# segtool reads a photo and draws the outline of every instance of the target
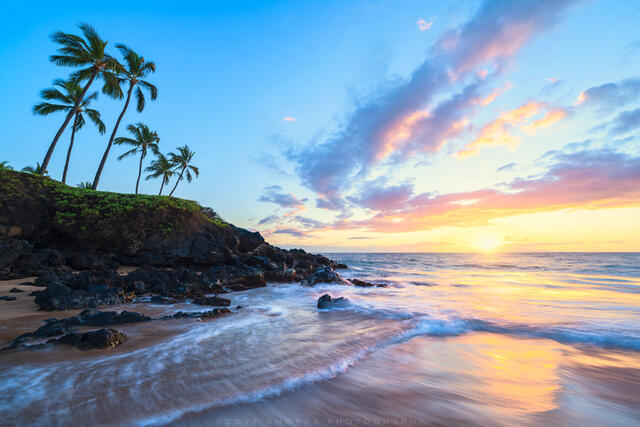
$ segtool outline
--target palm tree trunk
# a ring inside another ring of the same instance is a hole
[[[183,168],[179,177],[174,187],[170,193],[169,196],[171,197],[176,189],[183,176],[183,174],[185,170],[185,168]]]
[[[162,193],[164,185],[165,181],[164,183],[164,179],[163,177],[159,193],[158,195],[160,196]]]
[[[74,142],[74,139],[76,128],[78,121],[78,113],[76,113],[74,123],[72,126],[72,130],[70,142],[66,158],[62,179],[62,183],[65,184],[70,160],[70,157],[72,150]]]
[[[145,156],[141,155],[139,165],[139,172],[136,184],[135,194],[137,195],[138,193],[139,185],[142,169],[142,164],[144,157]]]
[[[77,107],[79,106],[83,99],[90,86],[94,80],[97,74],[97,70],[95,70],[83,89],[73,108],[68,113],[62,125],[56,134],[43,160],[41,170],[41,174],[45,173],[54,150],[57,143],[69,122],[76,112]]]
[[[126,101],[123,109],[118,118],[111,135],[108,144],[101,161],[92,185],[92,189],[96,191],[103,170],[111,148],[121,121],[128,107],[133,89],[135,84],[131,83],[127,95]]]

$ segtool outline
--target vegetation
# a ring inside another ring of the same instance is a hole
[[[126,128],[135,138],[119,137],[115,139],[115,144],[120,145],[127,144],[134,147],[117,158],[121,160],[126,157],[138,154],[140,154],[140,158],[138,171],[138,175],[136,183],[135,194],[138,194],[140,178],[142,174],[142,167],[143,161],[146,156],[148,151],[152,151],[156,155],[160,154],[158,144],[160,140],[156,131],[151,131],[147,126],[139,122],[137,125],[130,125]]]
[[[149,62],[145,61],[144,57],[140,56],[125,45],[119,44],[117,46],[124,58],[125,66],[119,65],[115,74],[109,74],[110,79],[113,83],[114,91],[112,92],[115,97],[122,98],[123,96],[121,85],[127,82],[129,83],[125,103],[112,132],[106,149],[104,153],[93,182],[92,189],[97,189],[98,184],[112,145],[114,141],[120,123],[128,107],[134,88],[136,93],[137,107],[137,112],[142,112],[145,106],[145,97],[142,88],[150,92],[150,96],[153,101],[157,98],[157,88],[143,79],[151,72],[155,72],[156,68],[154,62]]]
[[[92,189],[92,182],[90,181],[84,181],[86,182],[82,182],[75,186],[78,188],[88,189]]]
[[[90,86],[97,78],[108,76],[110,71],[115,71],[120,67],[118,61],[106,53],[107,42],[100,37],[94,28],[87,24],[81,24],[80,28],[84,37],[57,31],[52,37],[53,41],[61,46],[58,49],[59,55],[51,55],[50,60],[55,64],[60,66],[83,67],[72,74],[72,79],[78,81],[87,81],[76,100],[72,108],[67,114],[64,121],[52,141],[42,163],[42,170],[46,171],[51,157],[59,139],[76,112]],[[113,93],[113,86],[111,80],[107,77],[102,91],[108,94]]]
[[[152,162],[150,166],[144,170],[148,172],[152,172],[145,178],[148,180],[153,178],[157,178],[161,177],[162,181],[158,195],[161,195],[163,190],[164,186],[169,183],[171,178],[174,174],[174,166],[167,158],[167,157],[160,153],[158,153],[157,159]]]
[[[69,146],[66,158],[62,179],[62,183],[66,183],[66,179],[72,150],[74,143],[75,132],[83,127],[85,123],[84,113],[85,113],[98,129],[101,135],[105,132],[105,126],[100,117],[100,113],[94,109],[88,108],[92,101],[99,95],[95,92],[81,100],[83,90],[76,80],[64,81],[59,79],[54,82],[54,87],[41,91],[42,98],[49,101],[54,100],[60,103],[43,102],[34,106],[34,113],[42,116],[57,112],[73,112],[74,118]]]
[[[195,202],[166,196],[137,195],[94,191],[90,189],[70,187],[47,177],[1,169],[0,174],[0,210],[16,203],[40,209],[43,213],[50,212],[56,216],[51,220],[57,232],[76,236],[80,239],[96,240],[96,236],[113,241],[117,241],[122,238],[122,233],[150,233],[159,231],[166,235],[179,234],[204,223],[217,227],[225,227],[229,225],[208,208],[204,208]]]
[[[169,195],[172,196],[178,185],[183,178],[183,176],[186,176],[188,182],[192,182],[192,177],[191,172],[193,172],[197,178],[199,175],[199,169],[195,166],[191,165],[191,162],[196,152],[190,151],[187,145],[185,145],[177,148],[178,152],[177,154],[171,153],[169,155],[170,162],[174,165],[176,173],[179,169],[180,173],[175,185]]]
[[[94,178],[89,187],[88,181],[79,183],[78,189],[97,188],[113,144],[133,146],[119,157],[119,161],[131,155],[139,155],[135,195],[139,193],[144,160],[150,150],[156,157],[144,171],[150,172],[145,179],[162,178],[158,196],[176,175],[177,179],[170,192],[169,197],[173,196],[180,182],[186,178],[188,183],[199,176],[199,169],[192,164],[195,153],[185,145],[177,148],[177,152],[164,155],[159,152],[158,143],[160,139],[156,131],[151,131],[146,124],[140,123],[126,127],[133,137],[117,137],[118,130],[133,95],[135,94],[137,111],[141,113],[145,109],[147,93],[151,100],[157,99],[158,88],[146,80],[148,76],[156,71],[156,65],[122,43],[115,45],[122,56],[122,63],[107,52],[108,41],[100,37],[96,30],[88,24],[81,24],[79,35],[58,31],[51,38],[58,45],[57,54],[50,57],[50,61],[59,66],[77,68],[67,79],[56,79],[52,87],[42,91],[41,95],[44,100],[33,107],[33,113],[44,116],[58,112],[65,112],[65,118],[50,144],[41,164],[25,167],[23,171],[46,176],[50,160],[60,138],[72,120],[70,140],[61,182],[66,184],[76,132],[84,126],[88,117],[97,128],[100,134],[107,132],[99,111],[89,106],[99,97],[97,92],[87,94],[94,81],[102,80],[102,92],[112,98],[126,100],[111,133]],[[7,161],[1,161],[0,171],[11,169]]]

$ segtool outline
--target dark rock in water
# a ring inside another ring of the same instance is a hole
[[[75,332],[67,333],[53,342],[76,346],[81,349],[96,349],[113,348],[127,341],[127,336],[123,333],[113,329],[100,329],[98,330],[81,333]]]
[[[13,288],[8,292],[13,293],[20,293],[25,292],[24,290],[17,288]]]
[[[10,296],[0,296],[0,300],[7,301],[12,301],[16,300],[16,297]]]
[[[334,270],[335,269],[348,269],[348,267],[346,264],[338,263],[337,263],[333,265]]]
[[[349,279],[349,280],[354,286],[361,287],[388,287],[388,285],[386,284],[376,284],[364,281],[357,279]]]
[[[210,319],[225,314],[232,313],[228,308],[216,308],[210,311],[202,312],[184,312],[180,311],[171,315],[162,317],[163,320],[169,319],[184,318],[191,318]]]
[[[335,282],[347,284],[347,280],[343,278],[340,274],[336,273],[331,267],[327,266],[318,268],[315,272],[306,277],[305,282],[306,285],[312,286],[318,283],[333,283]]]
[[[172,304],[176,302],[174,299],[163,297],[159,295],[155,295],[151,297],[150,302],[153,304],[159,304],[157,305],[164,304]]]
[[[231,302],[229,299],[222,298],[217,296],[204,296],[206,297],[198,298],[193,300],[194,303],[199,305],[222,306],[229,306]]]
[[[323,294],[318,300],[317,305],[318,309],[332,308],[337,307],[343,307],[348,305],[349,303],[348,299],[341,297],[337,298],[333,298],[328,294]]]
[[[115,324],[134,323],[153,320],[150,317],[136,312],[123,311],[119,313],[114,311],[84,310],[79,316],[82,325],[93,326],[107,326]]]
[[[45,287],[52,283],[56,282],[60,282],[60,278],[53,272],[47,272],[39,277],[35,280],[34,285],[37,286]]]

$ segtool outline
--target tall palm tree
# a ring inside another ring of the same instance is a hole
[[[118,160],[140,153],[139,170],[136,185],[135,194],[138,194],[139,184],[142,171],[142,163],[148,152],[150,150],[155,154],[159,154],[158,144],[160,140],[157,132],[150,130],[147,125],[140,123],[133,125],[128,125],[127,129],[133,136],[133,138],[119,137],[115,139],[115,144],[120,145],[127,144],[133,146],[130,150],[119,156]]]
[[[150,98],[154,101],[157,97],[157,88],[152,84],[144,80],[148,74],[156,71],[155,63],[151,61],[147,61],[125,45],[119,44],[116,47],[120,50],[124,58],[124,63],[123,67],[119,69],[117,73],[111,73],[109,79],[117,85],[118,89],[113,91],[113,97],[122,98],[122,90],[120,85],[129,82],[129,88],[127,92],[125,104],[117,120],[93,182],[92,188],[96,190],[107,159],[121,121],[128,107],[133,92],[135,91],[137,103],[137,111],[142,112],[145,106],[145,97],[142,89],[147,90],[150,94]]]
[[[8,161],[0,161],[0,170],[13,170],[13,167],[10,166]]]
[[[30,165],[23,168],[22,171],[34,174],[45,175],[47,174],[47,172],[38,161],[34,167]]]
[[[83,113],[85,113],[98,129],[101,135],[106,131],[105,124],[101,121],[100,114],[97,110],[88,108],[92,101],[96,99],[98,95],[96,91],[83,99],[79,99],[83,90],[76,80],[65,81],[61,80],[55,80],[53,88],[46,89],[41,92],[42,99],[59,101],[61,104],[56,104],[47,102],[43,102],[34,106],[34,113],[41,115],[47,115],[57,112],[65,112],[74,111],[74,121],[71,134],[70,142],[66,158],[62,179],[62,183],[66,183],[66,179],[72,150],[73,149],[75,133],[85,125],[85,119]]]
[[[117,70],[121,67],[117,60],[106,53],[107,42],[100,37],[94,28],[87,24],[81,24],[80,28],[84,37],[57,31],[52,37],[53,41],[61,46],[58,49],[59,55],[53,55],[49,58],[53,63],[60,66],[83,67],[72,75],[75,80],[86,81],[85,85],[76,100],[73,107],[67,114],[63,123],[55,135],[49,147],[42,163],[42,169],[46,170],[58,140],[73,117],[78,106],[82,101],[90,86],[97,78],[105,77],[105,84],[102,91],[107,94],[112,94],[115,90],[112,79],[104,75],[105,72]]]
[[[185,171],[188,183],[192,181],[191,170],[197,178],[199,175],[199,170],[197,167],[190,164],[196,152],[190,151],[187,145],[185,145],[177,148],[178,152],[177,154],[171,153],[169,155],[169,160],[174,166],[175,172],[180,171],[180,173],[176,183],[169,195],[172,196],[178,185],[185,175]]]
[[[161,177],[162,179],[160,190],[158,195],[161,195],[165,184],[168,184],[170,180],[174,173],[174,165],[163,154],[159,153],[157,159],[153,161],[150,166],[144,170],[148,172],[152,172],[145,178],[148,180],[152,178],[156,178]]]

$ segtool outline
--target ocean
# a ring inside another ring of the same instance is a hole
[[[126,344],[109,351],[87,351],[58,347],[45,350],[0,354],[0,424],[67,425],[73,424],[148,425],[523,425],[627,426],[640,425],[640,253],[521,253],[513,254],[355,253],[325,255],[351,267],[340,274],[389,286],[366,288],[329,284],[308,287],[297,284],[271,284],[264,288],[224,295],[242,308],[228,316],[207,322],[182,319],[118,327],[131,338]],[[180,310],[201,311],[203,307],[182,303],[166,306],[141,303],[113,307],[159,316]],[[34,329],[34,321],[52,316],[50,312],[16,322],[0,323],[2,337]],[[324,293],[349,299],[348,306],[318,311],[316,301]]]

